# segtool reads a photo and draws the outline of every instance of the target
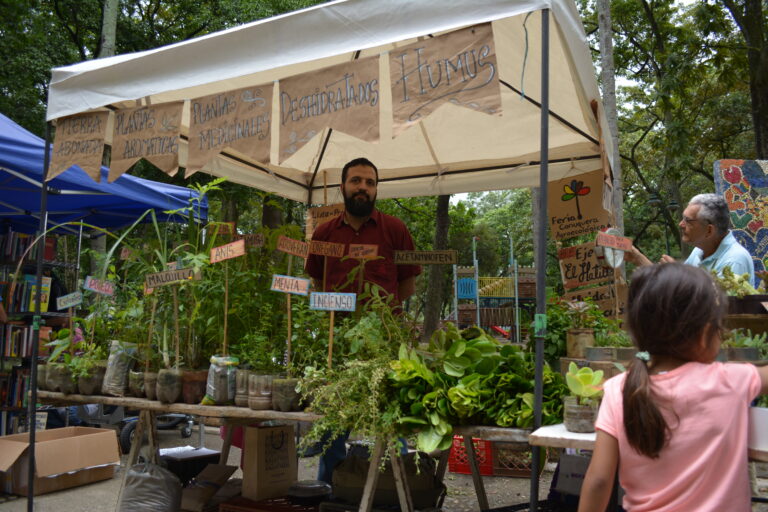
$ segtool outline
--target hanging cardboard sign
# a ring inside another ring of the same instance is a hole
[[[279,235],[276,249],[282,252],[303,258],[307,258],[309,250],[309,243],[289,238],[283,235]]]
[[[314,310],[337,311],[346,311],[351,312],[355,311],[356,303],[356,293],[341,293],[319,292],[312,292],[309,296],[310,300],[309,304],[309,308]]]
[[[548,198],[550,226],[553,236],[557,241],[591,233],[606,228],[609,224],[609,213],[602,208],[603,171],[599,170],[583,174],[568,176],[562,180],[550,182],[548,186]]]
[[[348,256],[355,259],[374,259],[378,257],[378,245],[370,244],[350,244]]]
[[[184,102],[180,101],[119,110],[115,112],[112,148],[112,157],[110,165],[109,182],[112,182],[125,172],[141,158],[145,159],[169,175],[174,175],[178,169],[178,152],[182,113]]]
[[[83,300],[83,296],[81,292],[74,292],[57,298],[57,308],[59,311],[64,310],[77,306],[81,304]]]
[[[145,277],[145,294],[151,293],[151,291],[147,292],[147,290],[153,290],[155,287],[181,283],[192,280],[200,280],[202,276],[198,273],[195,273],[192,268],[184,268],[182,269],[173,269],[155,273],[147,274]]]
[[[389,56],[393,116],[393,137],[397,135],[447,102],[489,114],[501,114],[501,99],[499,85],[499,74],[491,24],[486,23],[427,39],[390,51]]]
[[[623,236],[609,234],[601,231],[598,231],[596,238],[595,245],[612,248],[626,252],[631,252],[633,244],[631,239]]]
[[[265,242],[264,233],[256,233],[254,234],[246,234],[241,237],[244,241],[246,249],[254,249],[263,247]]]
[[[96,182],[100,181],[105,137],[109,111],[80,114],[61,118],[56,121],[56,130],[49,170],[46,181],[51,180],[74,165],[78,165]]]
[[[450,264],[456,264],[458,260],[457,250],[438,250],[436,251],[394,251],[394,263],[398,265],[427,265]]]
[[[340,215],[344,212],[345,208],[343,203],[313,208],[308,208],[306,216],[306,226],[305,231],[307,239],[311,239],[315,229],[320,225]]]
[[[373,56],[290,77],[280,80],[280,114],[279,161],[284,161],[325,128],[331,128],[369,142],[379,141],[379,56]]]
[[[586,298],[591,298],[607,316],[615,316],[623,314],[626,307],[628,288],[625,284],[620,284],[616,286],[611,284],[607,285],[582,289],[577,291],[565,293],[562,298],[567,301],[582,301]],[[619,308],[616,312],[616,296],[614,291],[618,291],[618,300]]]
[[[563,248],[558,251],[558,257],[563,285],[567,289],[605,282],[613,279],[613,269],[607,267],[599,263],[595,250],[595,244],[591,242],[584,244]]]
[[[306,296],[309,294],[310,280],[296,277],[274,274],[270,290],[275,291]]]
[[[114,284],[108,281],[102,280],[97,279],[91,276],[87,276],[83,288],[100,294],[110,296],[114,295]]]
[[[309,244],[309,254],[334,257],[340,258],[344,256],[345,248],[345,244],[312,240]]]
[[[211,264],[245,255],[245,241],[241,239],[234,242],[220,246],[211,249],[210,260]]]
[[[274,85],[270,83],[202,97],[190,101],[190,129],[186,177],[204,167],[214,157],[227,147],[257,161],[265,163],[270,163],[271,125],[271,110]]]

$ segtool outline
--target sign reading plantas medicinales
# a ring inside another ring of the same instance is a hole
[[[331,128],[370,142],[378,141],[379,135],[379,57],[375,56],[329,67],[280,80],[280,108],[279,161],[284,161],[325,128]]]
[[[434,38],[430,38],[390,51],[389,56],[393,116],[393,132],[395,136],[447,102],[489,114],[501,114],[501,106],[498,69],[491,25],[487,23],[448,33]]]

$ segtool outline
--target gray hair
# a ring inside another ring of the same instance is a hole
[[[727,203],[723,197],[719,195],[711,193],[697,194],[689,201],[688,205],[699,205],[698,218],[705,220],[715,226],[718,232],[723,235],[727,234],[730,224],[729,209]]]

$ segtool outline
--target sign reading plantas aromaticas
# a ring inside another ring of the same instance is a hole
[[[309,292],[310,280],[296,277],[275,274],[273,277],[270,289],[274,291],[307,296]]]
[[[57,309],[62,310],[70,308],[81,304],[83,300],[83,296],[81,292],[76,292],[63,296],[57,297]]]
[[[603,171],[598,170],[591,172],[567,177],[561,180],[550,182],[548,186],[548,212],[551,231],[556,240],[568,239],[581,235],[588,234],[609,227],[609,213],[602,207]]]
[[[215,263],[241,256],[245,254],[245,241],[241,239],[234,242],[220,246],[211,249],[210,262]]]
[[[356,303],[356,293],[341,293],[319,292],[314,292],[310,294],[310,301],[309,308],[315,310],[338,311],[355,311]]]
[[[281,235],[278,239],[276,249],[286,253],[303,258],[307,258],[309,251],[309,244],[305,242],[297,240]]]
[[[109,113],[105,111],[73,115],[56,120],[56,131],[49,171],[46,180],[54,178],[74,165],[78,165],[95,181],[100,181],[106,127]]]
[[[595,253],[595,244],[591,242],[583,244],[562,248],[558,252],[558,257],[560,265],[562,281],[565,288],[568,289],[609,281],[613,278],[613,269],[600,264]]]
[[[393,132],[395,136],[446,103],[457,105],[489,114],[501,114],[501,105],[498,70],[491,24],[487,23],[452,32],[436,37],[427,39],[390,51],[389,56],[393,116]]]
[[[104,280],[100,280],[95,278],[91,276],[87,276],[83,287],[88,290],[105,295],[112,296],[114,293],[114,284],[108,281]]]
[[[192,280],[200,280],[202,276],[198,273],[195,273],[192,268],[184,268],[182,269],[173,269],[155,273],[147,274],[145,277],[145,288],[150,290],[156,287],[180,283]]]
[[[394,260],[395,264],[412,265],[426,265],[449,264],[456,264],[458,259],[456,250],[440,250],[436,251],[394,251]]]
[[[356,259],[374,259],[378,257],[378,245],[370,244],[349,244],[349,257]]]

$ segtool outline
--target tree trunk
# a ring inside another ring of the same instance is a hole
[[[118,0],[104,0],[103,7],[103,12],[100,50],[98,54],[98,58],[108,57],[115,55],[116,37],[116,28],[118,13]]]
[[[422,334],[422,341],[427,341],[431,335],[438,327],[442,309],[446,270],[443,265],[429,265],[429,280],[426,295],[426,303],[424,315],[424,324]],[[437,200],[436,217],[436,226],[433,250],[444,250],[448,248],[448,234],[450,221],[449,216],[449,207],[450,195],[440,195]]]
[[[275,203],[275,197],[268,195],[264,197],[262,205],[262,225],[271,229],[275,229],[283,224],[282,210]]]

